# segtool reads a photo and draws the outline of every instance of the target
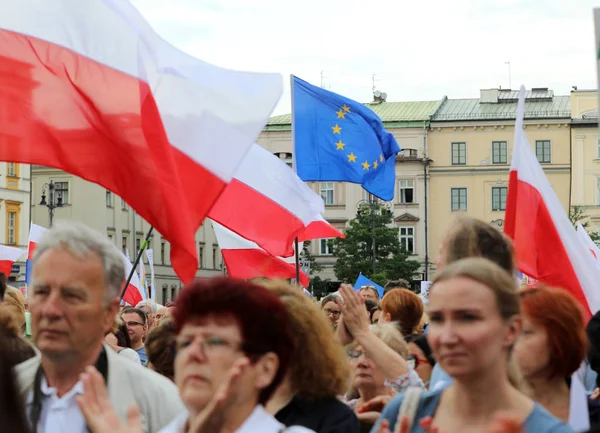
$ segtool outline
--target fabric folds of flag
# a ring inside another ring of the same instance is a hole
[[[294,137],[296,169],[300,178],[305,181],[342,181],[360,184],[370,193],[386,201],[393,200],[396,175],[395,170],[396,154],[401,150],[394,136],[385,129],[381,120],[374,112],[362,104],[332,92],[312,85],[293,76],[292,91],[292,128]]]
[[[21,0],[17,2],[0,1],[0,111],[10,115],[0,117],[0,160],[43,165],[58,168],[98,184],[118,194],[172,244],[171,259],[174,268],[184,282],[192,279],[198,268],[195,232],[226,185],[265,124],[281,93],[282,81],[279,74],[261,74],[232,71],[213,66],[179,51],[159,37],[127,0]]]
[[[26,251],[16,248],[8,246],[0,245],[0,273],[4,274],[6,278],[10,275],[14,262],[18,260],[21,256],[25,255]]]
[[[47,229],[37,224],[31,223],[30,226],[27,254],[26,269],[26,284],[29,285],[31,278],[31,266],[32,260],[37,244],[40,240],[42,236],[46,231]]]
[[[135,306],[143,300],[147,298],[146,294],[139,277],[136,271],[134,269],[132,277],[126,291],[125,292],[122,299],[130,305]],[[125,278],[123,282],[123,287],[124,287],[128,277],[132,270],[133,266],[129,258],[115,246],[116,249],[122,257],[125,270]]]
[[[306,185],[287,164],[267,150],[255,144],[247,154],[235,173],[234,178],[225,189],[209,213],[210,218],[246,239],[250,240],[274,256],[290,256],[294,253],[292,245],[296,237],[306,240],[320,238],[344,237],[342,233],[321,217],[325,210],[322,198]]]
[[[525,89],[521,86],[515,130],[514,148],[510,172],[505,221],[505,233],[513,239],[519,268],[525,274],[546,284],[568,290],[581,304],[588,317],[600,308],[600,292],[596,289],[600,275],[594,263],[593,255],[584,248],[555,192],[552,188],[530,146],[523,129]]]
[[[236,278],[247,279],[258,277],[263,277],[281,279],[290,279],[296,277],[296,269],[294,264],[290,263],[283,258],[274,256],[262,249],[257,244],[242,237],[221,225],[213,221],[213,226],[228,274],[232,277]],[[304,273],[300,271],[300,283],[306,288],[309,283],[309,277]]]

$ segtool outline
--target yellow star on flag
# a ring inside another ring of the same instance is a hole
[[[347,113],[350,112],[350,107],[348,107],[348,106],[344,104],[341,108],[343,108],[341,109]]]
[[[337,123],[332,129],[334,134],[340,134],[342,129]]]
[[[351,153],[347,155],[348,159],[348,162],[356,162],[357,156],[352,153]]]
[[[344,149],[345,145],[341,140],[340,138],[340,141],[336,143],[336,146],[337,150],[342,150]]]
[[[366,161],[362,163],[362,164],[364,170],[369,170],[370,166],[370,164]]]
[[[378,167],[378,162],[376,161],[374,161],[373,166],[374,169],[377,169]]]
[[[336,118],[341,119],[339,118],[345,119],[345,114],[346,114],[341,108],[340,110],[336,112],[336,113],[338,117]]]
[[[381,153],[379,160],[380,158],[380,162],[384,162],[384,158],[382,154]]]

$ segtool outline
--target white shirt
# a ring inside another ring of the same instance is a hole
[[[278,433],[282,432],[289,433],[316,433],[304,427],[294,426],[287,428],[276,420],[273,416],[267,413],[261,405],[258,405],[242,425],[235,433]],[[188,419],[188,413],[184,412],[179,415],[169,424],[158,433],[184,433],[185,425]]]
[[[75,399],[77,395],[83,394],[83,385],[81,381],[78,381],[73,388],[61,397],[57,397],[57,389],[49,387],[45,377],[42,377],[41,384],[42,404],[42,408],[37,428],[37,433],[87,433],[86,422],[84,417],[79,408]],[[30,413],[33,402],[33,391],[27,397],[26,405],[28,414]]]
[[[134,362],[139,365],[141,365],[141,361],[139,356],[137,352],[130,348],[122,348],[118,353],[118,355],[124,358]]]

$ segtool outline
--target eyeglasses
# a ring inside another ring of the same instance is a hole
[[[430,362],[426,359],[421,358],[416,354],[409,354],[407,358],[407,361],[410,367],[414,368],[413,369],[417,368],[420,364],[425,364],[430,365]]]
[[[125,323],[127,327],[144,326],[144,324],[139,322],[131,321],[127,322],[125,322]]]
[[[231,341],[218,337],[208,337],[199,341],[200,346],[204,355],[208,358],[222,355],[228,352],[232,353],[244,348],[244,343],[237,341]],[[177,351],[183,350],[191,345],[198,338],[190,337],[181,337],[176,340],[176,347]]]
[[[355,349],[351,349],[347,351],[348,358],[349,357],[353,359],[357,359],[364,355],[365,359],[369,359],[365,351]]]
[[[328,308],[327,308],[323,310],[328,316],[330,315],[334,317],[335,318],[339,317],[341,313],[341,311],[337,310],[332,310]]]

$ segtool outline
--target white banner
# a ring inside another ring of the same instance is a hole
[[[154,265],[153,256],[153,250],[148,248],[145,252],[147,257],[151,272],[151,299],[155,301],[156,301],[155,277]]]

